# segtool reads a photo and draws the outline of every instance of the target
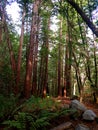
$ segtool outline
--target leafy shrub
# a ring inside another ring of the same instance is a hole
[[[12,93],[10,96],[6,97],[5,96],[1,94],[0,97],[0,119],[3,120],[6,116],[7,118],[9,114],[10,116],[10,114],[16,106],[16,99],[13,95]]]

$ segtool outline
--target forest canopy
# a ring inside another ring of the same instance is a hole
[[[51,96],[57,97],[58,96],[72,97],[72,95],[78,95],[82,99],[86,94],[90,95],[94,94],[97,100],[98,84],[98,44],[97,46],[98,38],[98,0],[4,0],[0,0],[0,92],[4,95],[9,96],[7,95],[14,94],[17,98],[17,96],[28,99],[32,96],[38,96],[42,97]],[[8,4],[10,7],[15,1],[19,7],[19,18],[17,22],[18,23],[14,23],[11,17],[8,13],[7,8]],[[16,28],[20,30],[19,34]],[[56,29],[53,28],[55,23]],[[53,20],[55,17],[55,21]],[[96,12],[96,14],[93,13]]]

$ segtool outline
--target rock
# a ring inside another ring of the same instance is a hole
[[[83,112],[88,109],[84,106],[85,105],[81,103],[76,99],[75,99],[71,101],[70,108],[71,108],[83,111]]]
[[[68,122],[64,123],[58,126],[53,128],[54,129],[49,129],[52,130],[74,130],[74,128],[71,122]]]
[[[83,114],[83,119],[86,120],[92,121],[97,117],[95,113],[91,110],[86,110]]]
[[[75,129],[76,130],[89,130],[91,129],[87,126],[83,124],[78,124]]]

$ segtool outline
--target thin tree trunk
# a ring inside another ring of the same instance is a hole
[[[42,85],[43,73],[43,59],[41,55],[40,64],[39,70],[38,83],[38,95],[41,95],[42,93]]]
[[[58,52],[58,96],[62,96],[62,92],[61,83],[61,48],[62,34],[62,17],[60,20],[60,38]]]
[[[80,97],[80,102],[82,102],[83,96],[84,87],[83,86],[84,82],[83,84],[82,81],[81,76],[79,68],[76,58],[76,57],[74,53],[74,51],[72,51],[75,63],[75,65],[76,77],[78,86]]]
[[[95,73],[95,87],[98,88],[98,73],[97,64],[97,60],[96,53],[95,44],[94,46],[94,61]]]
[[[0,19],[0,43],[2,43],[2,35],[3,37],[2,32],[3,34],[2,29],[3,29],[2,25],[2,21]]]
[[[24,8],[23,12],[22,19],[21,31],[20,42],[20,43],[18,55],[18,62],[17,60],[18,64],[17,62],[17,68],[16,81],[15,94],[17,95],[19,91],[20,75],[21,67],[22,53],[22,48],[24,36],[24,21],[26,13]]]

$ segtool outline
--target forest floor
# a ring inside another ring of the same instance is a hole
[[[52,124],[45,129],[49,130],[62,124],[68,122],[73,123],[71,124],[75,127],[74,128],[79,124],[83,124],[89,127],[90,129],[91,130],[98,130],[98,120],[96,122],[96,120],[92,121],[85,121],[81,118],[73,119],[68,115],[64,116],[66,115],[59,117],[51,120],[50,123],[50,124]],[[87,108],[88,109],[92,110],[97,116],[97,119],[98,119],[98,104],[96,104],[87,100],[88,101],[83,102],[83,103]],[[60,106],[61,108],[64,107],[68,107],[71,102],[71,100],[67,98],[54,98],[52,99],[58,102],[60,102]],[[0,127],[0,130],[4,130],[5,129]],[[67,129],[70,130],[72,129]]]
[[[82,119],[76,118],[78,119],[71,119],[70,116],[66,116],[58,118],[53,121],[52,122],[51,126],[52,128],[56,127],[61,124],[65,122],[71,122],[72,123],[74,127],[79,124],[83,124],[89,127],[90,129],[91,130],[98,130],[98,121],[94,120],[95,121],[85,121],[81,118]],[[98,118],[98,104],[92,103],[88,101],[84,103],[83,103],[87,108],[88,109],[92,110],[97,116]],[[61,98],[56,100],[60,100],[61,101],[61,105],[70,104],[70,100],[65,98]]]

